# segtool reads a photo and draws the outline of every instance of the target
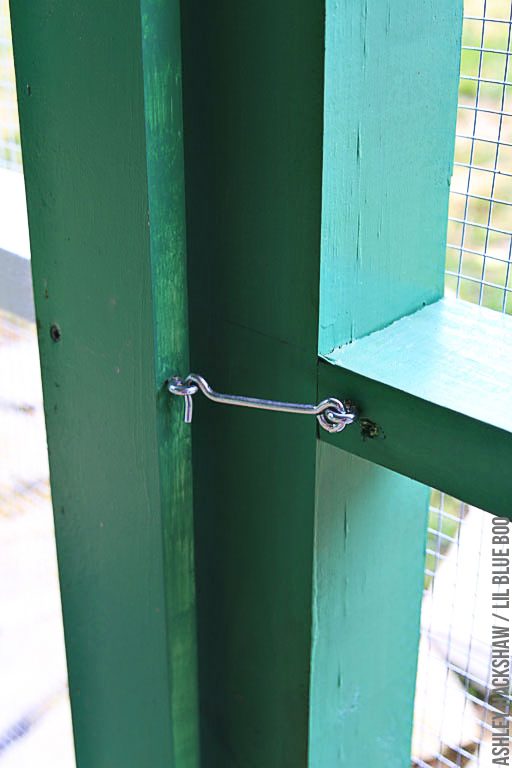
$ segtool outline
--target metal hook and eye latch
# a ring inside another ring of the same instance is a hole
[[[312,404],[300,404],[218,393],[212,389],[202,376],[195,374],[189,374],[185,379],[175,375],[167,383],[168,390],[171,394],[183,397],[185,402],[184,422],[191,423],[193,411],[193,397],[199,390],[210,400],[216,403],[273,411],[316,416],[321,427],[331,433],[341,432],[348,425],[357,420],[357,410],[352,406],[336,398],[326,398],[316,405]]]

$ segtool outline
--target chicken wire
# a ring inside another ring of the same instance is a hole
[[[415,709],[412,764],[424,768],[435,766],[492,768],[491,739],[492,714],[499,712],[490,702],[491,656],[491,516],[434,490],[431,501],[425,571],[425,584]],[[512,209],[512,64],[512,0],[465,0],[455,159],[450,195],[446,276],[446,293],[482,306],[507,313],[512,313]],[[510,693],[500,704],[501,711],[510,714],[511,700]]]
[[[454,172],[451,185],[446,278],[447,292],[469,301],[503,312],[512,312],[512,274],[510,269],[512,242],[511,222],[512,190],[512,83],[511,75],[512,35],[512,5],[509,0],[466,0],[464,22]]]
[[[492,517],[479,509],[469,507],[446,495],[434,491],[431,504],[426,555],[425,578],[413,741],[413,766],[477,766],[491,768],[492,714],[510,713],[510,695],[491,699],[492,593],[507,587],[491,587],[492,555]]]

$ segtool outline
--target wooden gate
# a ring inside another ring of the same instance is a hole
[[[14,43],[53,495],[78,768],[199,765],[223,768],[360,768],[409,765],[429,485],[499,514],[509,516],[511,424],[507,371],[511,356],[512,320],[443,299],[448,193],[452,167],[460,49],[460,0],[391,0],[183,3],[174,0],[11,2]],[[360,408],[360,423],[334,436],[319,430],[315,419],[196,403],[192,428],[183,423],[182,404],[166,391],[168,377],[196,370],[222,391],[309,403],[332,395],[350,399]]]

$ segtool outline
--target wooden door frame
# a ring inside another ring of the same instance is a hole
[[[186,766],[209,766],[345,768],[373,765],[408,765],[418,635],[428,490],[419,480],[504,515],[511,480],[502,470],[512,440],[503,359],[510,359],[511,319],[445,303],[442,297],[448,187],[452,167],[462,14],[460,1],[432,0],[374,2],[201,3],[172,0],[132,0],[104,3],[11,0],[14,47],[65,632],[78,766]],[[361,424],[334,436],[319,434],[314,420],[224,408],[199,401],[191,431],[164,387],[169,375],[188,372],[188,325],[192,366],[221,390],[310,403],[329,395],[349,397],[361,407]],[[486,355],[471,355],[479,322],[481,339]],[[196,583],[199,681],[196,676]],[[411,365],[399,364],[407,349]]]
[[[33,279],[68,668],[77,765],[81,767],[198,766],[195,604],[190,436],[166,392],[165,382],[174,370],[188,368],[180,30],[179,5],[174,2],[127,0],[120,2],[46,2],[35,4],[14,0],[10,4],[31,247]]]

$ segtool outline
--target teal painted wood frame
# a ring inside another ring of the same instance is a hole
[[[245,3],[223,0],[213,7],[195,0],[183,6],[184,101],[191,344],[191,364],[221,390],[311,403],[321,394],[317,354],[378,329],[442,296],[448,189],[453,153],[461,22],[461,2],[321,2]],[[316,440],[316,426],[300,418],[230,409],[199,401],[193,425],[201,740],[204,766],[330,767],[357,768],[370,765],[408,766],[429,491],[426,487]]]
[[[333,349],[373,332],[443,296],[448,193],[452,173],[462,18],[462,1],[406,3],[395,0],[359,2],[327,0],[326,41],[325,127],[321,285],[319,353],[327,356]]]
[[[338,390],[357,400],[361,411],[360,427],[335,436],[322,435],[323,439],[355,454],[431,485],[494,514],[510,518],[512,485],[509,468],[512,449],[512,393],[510,385],[510,373],[512,369],[512,322],[510,317],[462,302],[443,299],[375,333],[336,350],[319,367],[320,396]]]
[[[171,371],[187,372],[179,19],[173,0],[97,4],[47,3],[34,9],[21,0],[11,0],[51,467],[78,765],[193,765],[197,764],[189,436],[181,421],[181,404],[169,402],[162,384]],[[312,403],[322,394],[324,369],[339,370],[317,359],[441,298],[448,186],[453,149],[461,12],[459,0],[362,2],[203,3],[191,0],[182,7],[187,235],[191,365],[222,390]],[[428,490],[417,483],[317,439],[316,421],[196,403],[193,429],[194,497],[202,766],[341,767],[408,765]],[[50,326],[59,325],[60,341],[50,340]]]
[[[191,365],[221,391],[313,403],[317,395],[318,292],[320,267],[324,18],[323,3],[308,0],[248,3],[225,0],[214,3],[191,0],[183,5],[183,58]],[[198,400],[192,425],[193,443],[201,738],[203,766],[232,767],[298,768],[308,764],[316,450],[316,420],[219,406]]]
[[[327,2],[325,107],[319,353],[326,358],[334,348],[357,346],[357,340],[440,298],[443,292],[448,196],[453,157],[462,13],[461,3],[395,2],[345,3]],[[430,488],[332,447],[353,445],[349,428],[347,441],[321,439],[318,447],[311,700],[310,764],[314,767],[361,768],[371,765],[409,766],[429,492]],[[359,403],[359,390],[329,376],[332,365],[319,363],[318,396],[337,394]],[[404,351],[397,345],[398,359]]]
[[[178,413],[172,409],[163,383],[174,370],[188,368],[179,4],[173,0],[131,0],[100,2],[11,0],[11,10],[33,270],[53,500],[77,763],[79,768],[141,768],[194,768],[198,765],[197,702],[190,439]]]

